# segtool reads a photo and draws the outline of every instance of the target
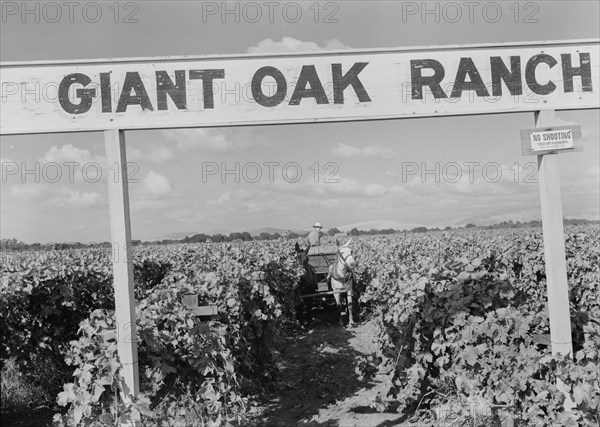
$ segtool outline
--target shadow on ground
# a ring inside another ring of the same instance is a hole
[[[264,403],[266,408],[259,419],[251,425],[259,427],[284,427],[297,425],[334,427],[339,425],[337,419],[322,422],[310,421],[319,414],[319,410],[353,395],[361,388],[368,387],[369,383],[359,381],[355,369],[355,358],[362,354],[350,345],[350,341],[354,336],[353,331],[342,327],[338,324],[338,313],[335,307],[319,312],[309,331],[288,338],[282,354],[279,379],[276,389],[269,392]]]
[[[47,407],[34,408],[30,412],[24,413],[3,413],[0,418],[0,422],[3,427],[48,427],[52,426],[52,419],[54,415],[59,410],[53,410]]]

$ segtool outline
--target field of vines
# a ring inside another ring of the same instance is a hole
[[[0,310],[2,357],[2,418],[23,407],[45,405],[58,408],[54,416],[55,425],[115,425],[136,412],[145,425],[176,426],[248,425],[248,403],[253,395],[277,383],[281,341],[291,330],[300,330],[294,312],[297,301],[296,287],[301,273],[293,255],[293,241],[283,239],[263,242],[190,244],[135,247],[134,266],[140,393],[134,403],[125,403],[120,396],[118,340],[131,338],[130,325],[115,325],[111,251],[107,249],[41,252],[3,253],[0,269]],[[473,229],[354,238],[351,245],[358,263],[355,273],[356,314],[361,321],[372,320],[379,326],[378,351],[370,356],[356,357],[356,374],[366,382],[382,371],[392,373],[388,393],[364,404],[385,411],[393,399],[397,411],[424,425],[503,425],[508,418],[513,425],[600,426],[600,228],[596,225],[566,227],[565,234],[570,304],[573,342],[573,358],[551,354],[541,228],[491,230]],[[218,305],[219,315],[210,320],[197,317],[181,303],[183,293],[199,294],[199,304]],[[7,367],[38,397],[35,402],[22,398],[23,390],[11,389]],[[556,388],[557,378],[565,384],[568,397]],[[573,402],[573,409],[565,411],[566,397]]]

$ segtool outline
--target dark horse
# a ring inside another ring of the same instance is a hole
[[[296,254],[296,258],[298,265],[304,268],[304,272],[299,281],[296,290],[296,305],[295,307],[298,320],[303,326],[309,326],[312,320],[311,314],[312,306],[312,299],[308,298],[302,299],[301,296],[311,294],[316,292],[318,287],[318,281],[314,267],[310,264],[308,254],[310,248],[309,244],[303,251],[300,247],[298,243],[296,243],[295,248]]]

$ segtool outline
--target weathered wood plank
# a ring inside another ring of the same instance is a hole
[[[551,346],[552,342],[551,344],[550,334],[534,334],[533,337],[533,342],[537,344],[548,346]]]
[[[196,294],[184,294],[182,297],[182,304],[188,308],[193,308],[198,307],[198,295]]]
[[[135,306],[133,267],[133,255],[131,249],[131,234],[126,152],[124,132],[119,130],[108,130],[104,132],[106,157],[109,165],[119,165],[119,175],[107,180],[111,231],[111,239],[113,250],[113,282],[115,297],[115,313],[118,339],[117,348],[120,361],[123,366],[121,373],[124,384],[123,397],[127,400],[139,393],[138,359],[137,352]]]
[[[317,53],[193,58],[188,57],[87,61],[68,61],[1,64],[2,106],[0,110],[0,135],[18,134],[91,131],[110,129],[156,129],[348,121],[536,111],[541,107],[558,110],[600,108],[598,89],[600,85],[600,41],[596,40],[475,45]]]
[[[349,292],[346,290],[338,290],[336,291],[321,292],[304,295],[301,296],[301,299],[318,296],[332,295],[337,294],[341,294]]]
[[[568,287],[561,193],[559,175],[558,153],[538,155],[538,171],[541,205],[545,267],[548,299],[551,348],[552,354],[573,355]],[[539,128],[551,127],[555,123],[555,110],[543,110],[535,114],[535,125]],[[569,387],[565,385],[561,379],[557,378],[557,388],[563,392],[566,397],[564,405],[566,411],[571,411],[575,406],[569,395]]]
[[[199,306],[191,309],[191,310],[195,315],[200,316],[211,316],[216,315],[218,314],[218,310],[217,306],[209,305],[205,306]]]
[[[546,277],[548,294],[552,348],[552,353],[572,354],[571,329],[566,262],[565,244],[558,159],[558,154],[538,155],[538,173],[540,193]],[[552,126],[555,120],[555,111],[545,110],[536,114],[536,127],[542,128]]]

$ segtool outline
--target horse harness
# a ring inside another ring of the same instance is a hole
[[[331,270],[331,277],[340,282],[345,283],[351,278],[352,274],[351,270],[346,261],[346,259],[351,255],[351,251],[346,258],[345,258],[339,249],[338,249],[337,253],[338,259],[340,259],[345,267],[345,270],[349,271],[349,274],[348,274],[341,276],[338,275],[337,270],[334,264],[332,269]]]

